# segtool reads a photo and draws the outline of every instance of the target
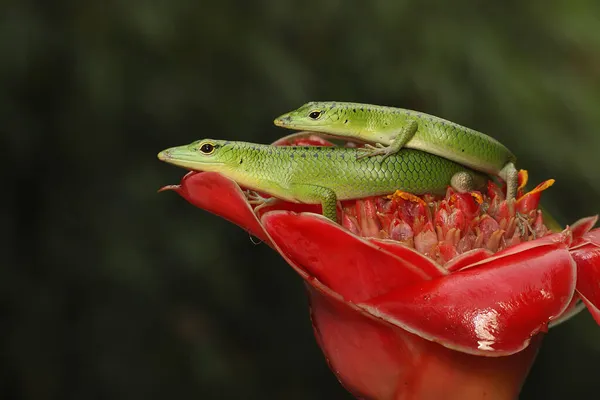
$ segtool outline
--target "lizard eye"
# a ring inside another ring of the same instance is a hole
[[[321,117],[322,113],[322,112],[318,110],[313,110],[315,111],[311,111],[308,116],[312,119],[315,120],[319,119]]]
[[[206,155],[209,155],[213,153],[215,149],[215,146],[209,143],[205,143],[200,147],[200,151]]]

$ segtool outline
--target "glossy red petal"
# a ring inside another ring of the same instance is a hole
[[[559,316],[551,321],[548,325],[549,329],[559,325],[567,321],[585,309],[586,307],[585,303],[582,301],[580,296],[576,293],[573,297],[571,302],[565,311]]]
[[[356,302],[384,294],[393,289],[402,288],[419,283],[430,278],[414,265],[397,257],[364,239],[360,238],[322,216],[315,214],[298,214],[282,211],[276,211],[265,214],[262,218],[263,225],[279,252],[301,268],[310,276],[314,277],[349,301]]]
[[[308,291],[311,309],[311,317],[316,337],[332,370],[344,386],[357,398],[384,399],[393,399],[399,382],[402,376],[410,373],[410,361],[413,345],[406,341],[416,337],[400,329],[394,329],[372,319],[366,317],[337,301],[309,288]]]
[[[453,351],[388,324],[365,317],[339,301],[309,287],[308,291],[311,307],[311,316],[316,337],[330,367],[344,386],[357,398],[384,400],[411,400],[432,399],[459,400],[488,398],[491,392],[494,398],[516,398],[536,353],[540,340],[536,340],[534,345],[512,356],[495,358],[475,356]]]
[[[421,270],[430,278],[438,278],[447,275],[447,271],[431,260],[415,250],[399,243],[395,241],[383,239],[369,238],[368,240],[372,243],[393,254],[407,263],[411,264],[416,268]]]
[[[195,206],[220,216],[229,221],[241,227],[261,240],[268,243],[268,238],[253,211],[244,194],[238,185],[232,180],[214,172],[190,172],[183,177],[180,185],[173,185],[162,188],[165,190],[173,190]]]
[[[533,335],[546,329],[547,323],[564,312],[570,303],[574,293],[576,277],[576,266],[564,244],[560,243],[544,243],[518,253],[490,258],[472,267],[433,281],[427,281],[418,286],[395,291],[367,302],[363,305],[367,311],[411,332],[454,349],[473,354],[493,356],[512,354],[525,348]]]
[[[449,272],[453,272],[458,271],[493,256],[493,252],[483,248],[477,248],[479,249],[474,249],[461,254],[453,259],[444,266]]]
[[[581,238],[585,243],[579,245],[570,251],[577,265],[577,290],[583,300],[591,313],[598,324],[600,324],[600,229],[595,229],[585,234]]]
[[[494,257],[498,257],[503,256],[510,254],[515,254],[524,252],[533,248],[539,247],[543,245],[550,244],[564,245],[565,247],[569,247],[572,242],[572,235],[570,229],[565,229],[564,231],[550,234],[535,240],[520,243],[507,248],[495,254]]]

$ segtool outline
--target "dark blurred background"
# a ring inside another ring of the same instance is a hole
[[[351,399],[331,374],[314,340],[301,280],[267,245],[255,245],[243,230],[192,206],[173,193],[156,194],[160,186],[178,182],[184,171],[157,161],[157,151],[208,136],[268,143],[289,132],[272,126],[273,118],[310,100],[346,100],[398,106],[428,112],[493,135],[513,150],[535,183],[553,176],[558,183],[544,195],[546,205],[563,224],[600,211],[600,4],[597,0],[480,2],[475,0],[444,2],[402,1],[281,0],[57,1],[4,0],[0,9],[0,126],[3,155],[2,209],[3,247],[0,274],[0,395],[1,399]],[[550,332],[525,387],[522,398],[596,398],[599,389],[600,329],[585,312]]]

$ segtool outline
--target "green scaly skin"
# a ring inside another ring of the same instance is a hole
[[[329,101],[331,102],[310,102],[295,110],[278,117],[274,122],[277,126],[291,129],[312,131],[332,136],[352,139],[377,144],[368,147],[361,157],[378,155],[389,156],[404,147],[423,151],[443,157],[479,171],[502,178],[507,184],[507,199],[512,199],[517,195],[518,172],[515,166],[516,158],[506,147],[496,140],[482,133],[441,118],[411,110],[366,104]]]
[[[262,192],[286,201],[322,205],[324,216],[336,222],[337,216],[336,207],[337,201],[389,194],[399,190],[417,194],[444,194],[447,187],[451,184],[460,191],[475,190],[483,187],[487,181],[486,177],[452,161],[427,153],[409,149],[404,149],[386,158],[380,156],[358,159],[360,150],[354,148],[334,147],[315,147],[275,146],[241,142],[204,139],[186,145],[170,148],[159,153],[157,158],[168,163],[194,171],[214,171],[226,176],[245,188]]]

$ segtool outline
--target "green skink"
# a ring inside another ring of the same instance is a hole
[[[274,122],[277,126],[292,129],[313,131],[333,136],[355,139],[377,145],[367,145],[361,157],[381,155],[386,157],[405,147],[419,150],[443,157],[479,171],[502,178],[507,183],[507,200],[516,197],[518,182],[518,172],[515,166],[516,157],[500,142],[484,134],[438,117],[411,110],[366,104],[329,101],[331,102],[310,102],[295,110],[278,117]]]
[[[214,171],[230,178],[244,188],[266,193],[279,199],[298,203],[321,204],[325,217],[337,221],[336,201],[395,193],[396,189],[417,194],[431,193],[442,195],[450,184],[461,192],[482,188],[488,178],[450,160],[427,153],[410,149],[403,149],[388,157],[378,156],[359,159],[360,150],[355,148],[331,147],[274,146],[242,142],[205,139],[186,145],[170,148],[159,153],[158,159],[174,165],[196,171]]]

